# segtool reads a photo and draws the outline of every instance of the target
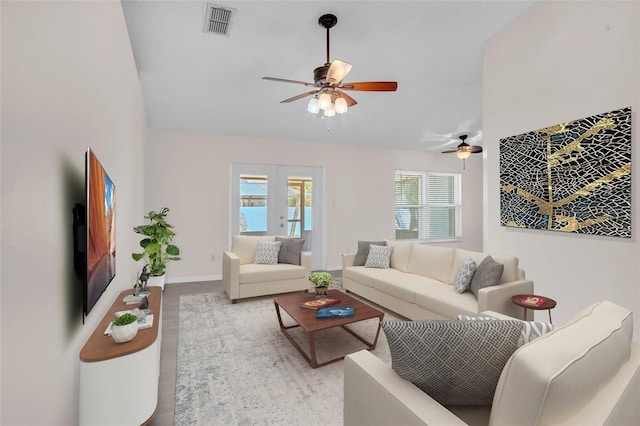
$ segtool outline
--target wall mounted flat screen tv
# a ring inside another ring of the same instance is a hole
[[[86,154],[85,174],[86,180],[86,252],[86,273],[84,281],[84,313],[88,314],[116,275],[116,239],[115,216],[115,186],[90,147]]]

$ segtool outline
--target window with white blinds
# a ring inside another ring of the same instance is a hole
[[[452,173],[402,171],[395,171],[395,218],[396,240],[411,239],[437,241],[457,239],[461,238],[461,211],[462,207],[461,194],[461,174]]]

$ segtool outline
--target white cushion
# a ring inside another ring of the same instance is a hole
[[[414,242],[388,240],[385,240],[387,246],[393,247],[393,250],[391,254],[390,267],[404,272],[408,272],[408,265],[410,260],[411,250]]]
[[[473,315],[477,315],[478,307],[478,303],[473,293],[467,292],[458,295],[452,285],[441,284],[437,286],[427,288],[423,291],[416,291],[415,298],[416,305],[445,318],[456,318],[457,314]]]
[[[278,257],[281,244],[280,241],[259,241],[257,247],[256,254],[253,263],[258,264],[265,264],[274,265],[278,263]]]
[[[260,241],[275,241],[275,236],[255,236],[235,235],[233,238],[231,251],[239,257],[241,265],[246,264],[253,263],[256,253],[259,240]]]
[[[455,249],[446,247],[441,247],[430,245],[414,243],[411,252],[411,256],[408,268],[408,272],[432,278],[448,284],[452,284],[453,280],[451,273],[455,251]]]
[[[506,365],[497,386],[492,408],[491,420],[493,424],[519,424],[523,418],[535,420],[535,424],[557,424],[567,420],[582,408],[589,405],[591,399],[610,379],[630,357],[633,325],[632,314],[629,310],[607,301],[594,304],[582,312],[570,323],[538,338],[517,350]],[[526,383],[526,394],[522,391]]]
[[[470,289],[472,279],[474,274],[476,270],[476,263],[471,258],[467,258],[459,268],[454,278],[453,283],[456,293],[460,294]]]
[[[239,282],[241,284],[257,283],[259,285],[266,282],[275,281],[281,281],[293,279],[306,279],[307,277],[305,268],[301,266],[288,264],[280,264],[270,265],[249,263],[251,264],[240,265]],[[309,283],[309,287],[311,287],[312,283]]]
[[[375,245],[371,245],[367,259],[365,265],[366,268],[380,268],[385,269],[389,268],[390,259],[393,247]]]

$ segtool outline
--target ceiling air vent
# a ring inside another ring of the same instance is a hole
[[[204,25],[203,32],[223,35],[228,35],[232,16],[234,9],[228,8],[208,3],[206,7],[206,10],[204,18]]]

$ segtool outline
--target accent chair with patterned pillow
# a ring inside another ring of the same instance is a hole
[[[238,299],[297,291],[308,290],[310,286],[308,278],[311,272],[311,253],[301,251],[304,240],[286,237],[233,235],[231,250],[223,251],[222,262],[223,278],[222,282],[224,289],[232,303],[237,303]]]

